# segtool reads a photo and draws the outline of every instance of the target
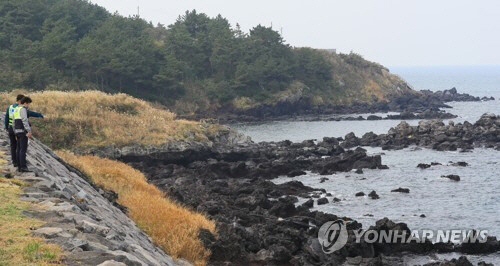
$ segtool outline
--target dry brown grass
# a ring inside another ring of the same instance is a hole
[[[13,179],[6,179],[0,176],[0,266],[21,265],[60,265],[62,252],[60,247],[52,244],[45,243],[43,239],[37,237],[33,237],[30,228],[37,228],[45,223],[42,221],[26,217],[22,212],[33,207],[31,203],[19,200],[19,196],[22,191],[21,187],[24,186],[23,182]],[[4,159],[5,155],[4,152],[0,152],[0,167],[6,163]]]
[[[118,195],[118,202],[128,208],[130,217],[168,254],[177,258],[183,258],[197,265],[205,265],[210,253],[203,245],[198,238],[199,229],[204,228],[215,234],[215,223],[201,214],[190,210],[169,199],[157,188],[147,182],[145,177],[142,173],[123,163],[94,156],[78,156],[68,152],[61,151],[57,153],[67,162],[78,168],[88,175],[95,184],[109,190],[115,191]]]
[[[134,143],[158,145],[171,141],[188,139],[202,141],[207,139],[207,133],[214,132],[220,128],[216,125],[203,124],[196,122],[176,119],[174,114],[166,110],[153,106],[149,103],[124,94],[108,94],[98,91],[65,92],[61,91],[45,91],[27,94],[34,100],[30,109],[43,113],[45,120],[33,119],[35,136],[53,148],[63,149],[100,147],[109,145],[122,146]],[[7,93],[0,93],[0,102],[6,107],[14,102],[15,96],[23,91],[14,91]]]

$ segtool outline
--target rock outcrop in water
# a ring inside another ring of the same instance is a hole
[[[406,188],[399,187],[399,188],[392,190],[390,191],[393,192],[406,193],[410,193],[410,189]]]
[[[411,126],[407,123],[403,121],[397,126],[389,130],[387,134],[382,134],[378,135],[371,132],[364,134],[360,139],[351,133],[345,136],[344,140],[340,145],[345,148],[350,148],[358,146],[364,146],[381,147],[384,149],[401,149],[413,145],[421,146],[442,151],[453,151],[457,150],[466,151],[478,147],[482,147],[500,149],[500,116],[492,114],[483,114],[480,119],[473,124],[467,122],[454,124],[451,120],[447,125],[440,120],[420,121],[418,126]],[[423,164],[419,167],[423,168],[427,166]]]
[[[186,144],[177,146],[173,149],[158,150],[150,153],[145,153],[142,149],[132,150],[128,149],[111,153],[120,156],[114,157],[126,162],[137,163],[151,167],[163,166],[163,172],[169,175],[180,174],[187,171],[198,172],[213,179],[220,178],[238,178],[242,177],[249,178],[274,178],[280,176],[296,176],[309,171],[323,175],[365,168],[376,169],[383,169],[387,167],[381,163],[381,155],[367,156],[365,150],[361,149],[353,150],[346,150],[341,147],[338,140],[334,138],[324,138],[324,140],[316,144],[313,140],[307,140],[300,143],[294,143],[289,141],[253,143],[249,142],[236,145],[228,145],[208,146],[197,143],[193,145]]]
[[[398,116],[394,116],[391,118],[410,119],[442,119],[453,118],[455,116],[439,111],[440,108],[449,108],[451,107],[445,103],[454,101],[459,102],[465,102],[487,100],[494,100],[494,97],[478,97],[472,96],[466,93],[458,93],[455,87],[448,90],[433,92],[429,90],[422,90],[415,95],[407,94],[392,99],[388,104],[388,110],[391,111],[402,112],[402,114]]]
[[[495,100],[495,98],[493,97],[478,97],[470,95],[466,93],[458,93],[457,89],[454,87],[451,89],[442,91],[438,91],[434,92],[429,90],[422,90],[421,93],[428,99],[436,99],[443,102],[450,102],[455,101],[460,102],[483,101]]]
[[[376,115],[368,115],[366,118],[360,115],[356,116],[350,116],[328,115],[319,115],[299,116],[292,119],[295,121],[361,121],[366,120],[370,121],[381,120],[408,120],[431,119],[447,119],[456,118],[457,116],[453,114],[444,111],[437,108],[431,108],[421,112],[402,111],[398,114],[388,115],[384,117]],[[361,109],[358,113],[362,113]],[[258,121],[261,122],[261,120]]]
[[[232,122],[251,121],[278,120],[286,119],[315,120],[364,120],[364,118],[354,117],[332,117],[333,114],[350,114],[373,113],[400,112],[400,115],[390,115],[385,119],[444,119],[455,118],[455,115],[440,110],[440,108],[451,108],[446,102],[459,101],[459,102],[468,101],[481,101],[494,100],[494,97],[477,97],[464,93],[458,93],[455,87],[448,90],[433,92],[428,90],[407,92],[402,94],[389,97],[387,101],[359,102],[355,102],[349,105],[314,105],[298,97],[295,102],[278,105],[263,104],[256,107],[245,110],[237,110],[227,113],[227,112],[215,115],[221,120],[228,123]],[[378,120],[378,117],[371,116],[368,120]]]
[[[444,175],[440,177],[445,178],[447,178],[454,181],[460,181],[460,176],[452,174],[448,175]]]

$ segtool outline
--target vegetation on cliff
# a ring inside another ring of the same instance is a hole
[[[0,88],[7,90],[19,87],[38,90],[48,88],[96,89],[111,92],[123,92],[137,97],[162,103],[180,114],[187,114],[251,108],[263,104],[274,104],[280,101],[298,98],[311,104],[317,105],[341,103],[355,101],[370,101],[374,98],[383,99],[388,95],[400,93],[409,89],[403,81],[388,72],[386,68],[367,61],[357,54],[340,54],[308,48],[295,48],[286,43],[278,32],[269,27],[258,25],[246,33],[241,31],[238,25],[233,26],[220,15],[212,18],[193,10],[180,16],[176,22],[166,27],[162,25],[155,26],[137,17],[123,17],[117,14],[111,14],[101,7],[82,0],[9,0],[0,2],[0,56],[4,59],[0,63]]]
[[[34,126],[35,136],[48,145],[55,149],[67,149],[100,147],[109,145],[122,146],[133,144],[156,145],[162,144],[172,141],[185,140],[206,141],[210,134],[219,130],[221,126],[205,123],[176,119],[175,114],[146,102],[122,93],[118,94],[108,94],[98,91],[63,92],[59,91],[44,91],[30,94],[33,100],[31,108],[44,114],[45,119],[30,119]],[[0,102],[5,108],[14,101],[18,91],[6,93],[0,93]]]
[[[181,205],[171,200],[155,186],[148,183],[144,175],[126,164],[119,162],[94,156],[78,156],[71,153],[59,151],[58,155],[66,161],[79,169],[89,176],[95,184],[105,189],[113,191],[118,194],[118,203],[128,208],[128,214],[137,224],[143,230],[152,238],[155,243],[163,249],[166,253],[175,258],[183,258],[197,265],[205,265],[210,255],[210,251],[205,248],[198,237],[200,230],[205,228],[215,235],[215,223],[201,214],[188,209]]]

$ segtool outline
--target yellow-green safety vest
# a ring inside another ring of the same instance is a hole
[[[13,120],[20,119],[22,119],[20,113],[20,111],[24,106],[21,105],[14,108],[13,116]]]

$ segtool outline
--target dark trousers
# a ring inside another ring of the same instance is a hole
[[[18,165],[17,152],[17,139],[12,126],[8,128],[8,133],[10,141],[11,158],[12,160],[13,165],[16,166]]]
[[[27,168],[26,155],[27,150],[28,146],[28,138],[25,133],[21,134],[17,134],[17,150],[16,148],[17,160],[19,169]]]

